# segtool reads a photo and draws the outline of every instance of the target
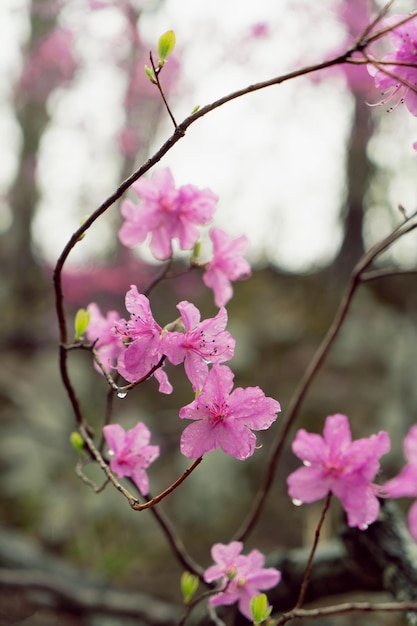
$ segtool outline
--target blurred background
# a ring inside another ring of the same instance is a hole
[[[26,567],[34,558],[39,569],[52,558],[75,573],[168,601],[181,602],[178,581],[182,570],[149,512],[134,513],[112,488],[96,495],[74,475],[77,454],[68,443],[74,420],[59,377],[57,333],[51,278],[57,257],[74,230],[136,168],[150,156],[172,132],[172,124],[153,85],[142,71],[162,32],[175,30],[178,45],[160,77],[177,121],[231,91],[319,61],[347,48],[382,3],[353,1],[260,0],[243,8],[240,1],[160,0],[3,0],[0,6],[0,263],[1,349],[3,366],[0,370],[0,558],[3,566]],[[228,306],[230,332],[238,342],[232,366],[237,386],[260,386],[266,394],[279,400],[284,412],[299,380],[331,322],[349,274],[362,253],[401,222],[400,204],[409,215],[417,208],[416,159],[417,122],[402,105],[388,115],[385,107],[369,108],[380,99],[366,68],[349,66],[310,75],[234,101],[194,124],[157,167],[170,167],[177,183],[211,188],[220,198],[214,223],[234,236],[248,234],[253,278],[234,284],[234,297]],[[360,288],[342,332],[302,407],[297,425],[321,432],[325,416],[338,412],[349,415],[356,438],[385,428],[390,433],[394,449],[383,465],[388,477],[402,465],[401,439],[416,420],[416,277],[403,275],[370,283]],[[217,452],[207,455],[199,469],[160,508],[173,522],[191,555],[205,567],[210,563],[209,548],[215,542],[228,542],[245,517],[263,474],[268,451],[280,420],[259,438],[263,447],[245,464]],[[103,312],[114,308],[124,318],[124,295],[132,283],[144,291],[161,269],[145,249],[123,249],[116,234],[122,222],[117,204],[89,230],[67,261],[64,284],[69,327],[76,310],[96,301]],[[175,393],[162,397],[152,380],[115,402],[114,419],[128,429],[142,419],[150,428],[162,454],[150,471],[152,493],[157,493],[177,478],[188,465],[179,452],[179,408],[193,399],[181,368],[169,369]],[[310,544],[320,507],[293,507],[286,493],[285,478],[298,464],[288,448],[260,522],[245,548],[291,548]],[[151,295],[153,314],[162,326],[176,317],[176,303],[183,298],[195,303],[206,317],[216,314],[212,295],[195,272],[158,285]],[[92,367],[88,353],[71,354],[71,371],[85,415],[96,432],[101,428],[106,407],[106,383]],[[1,624],[114,624],[103,616],[97,621],[34,611],[10,595],[2,597]],[[414,268],[417,256],[416,237],[411,233],[380,258],[380,266]],[[327,532],[330,537],[342,519],[338,505],[333,506]],[[393,14],[416,9],[415,2],[397,1]],[[85,471],[98,482],[100,473],[93,466]]]

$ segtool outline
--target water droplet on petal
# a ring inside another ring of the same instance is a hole
[[[304,466],[309,467],[311,466],[311,462],[304,460],[303,463]]]
[[[296,506],[300,506],[304,503],[301,500],[297,499],[292,499],[292,503]]]
[[[123,390],[119,390],[117,393],[117,397],[121,399],[127,398],[128,392]]]
[[[110,456],[114,456],[116,454],[112,451],[114,450],[109,449],[108,451],[108,455]]]

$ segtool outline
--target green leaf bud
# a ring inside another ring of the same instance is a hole
[[[161,68],[164,64],[167,58],[172,52],[175,46],[176,40],[175,34],[173,30],[169,30],[159,37],[158,45],[159,65]]]
[[[145,63],[144,69],[145,73],[149,79],[153,84],[156,84],[156,82],[153,69],[148,66]]]
[[[75,431],[70,434],[70,442],[73,448],[78,452],[82,451],[84,447],[84,442],[82,437],[81,436],[78,432]]]
[[[273,607],[268,604],[267,596],[264,594],[258,594],[260,595],[253,596],[250,601],[250,609],[253,619],[253,624],[257,625],[261,624],[268,619],[270,615]]]
[[[180,581],[180,586],[183,598],[184,604],[189,604],[194,596],[199,584],[199,580],[197,576],[194,575],[187,571],[182,574]]]
[[[198,240],[194,246],[191,257],[190,262],[191,266],[197,264],[199,256],[200,256],[202,244],[201,245],[201,240]]]
[[[79,309],[76,314],[74,322],[75,336],[75,341],[79,341],[83,336],[87,329],[90,322],[90,318],[91,316],[89,311],[85,309]]]

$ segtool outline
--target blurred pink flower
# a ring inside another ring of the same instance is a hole
[[[373,0],[342,0],[331,7],[338,20],[343,26],[345,30],[345,36],[340,37],[337,47],[332,50],[325,58],[329,59],[345,53],[347,49],[351,47],[363,31],[371,22],[372,16]],[[372,80],[368,73],[364,64],[344,63],[321,70],[310,75],[310,80],[314,83],[320,83],[325,79],[342,73],[346,80],[350,90],[355,94],[360,95],[361,98],[372,89]],[[362,61],[362,57],[359,53],[354,53],[353,57]],[[317,16],[313,11],[311,15],[312,20],[317,20]]]
[[[184,361],[185,371],[195,391],[202,388],[208,373],[208,363],[220,363],[228,361],[234,356],[235,340],[225,329],[227,324],[227,312],[223,307],[216,316],[200,322],[200,311],[193,305],[185,300],[176,305],[181,314],[184,328],[184,332],[173,331],[166,333],[162,336],[163,350],[170,362],[176,365]]]
[[[145,470],[159,455],[159,446],[149,445],[151,433],[144,423],[140,422],[133,428],[126,431],[118,424],[112,424],[103,427],[103,432],[109,449],[109,453],[111,457],[110,464],[110,469],[121,478],[126,477],[130,477],[134,482],[143,496],[149,494],[149,481],[148,476]]]
[[[383,485],[382,489],[385,496],[391,498],[395,498],[408,497],[417,498],[417,425],[413,425],[410,429],[404,440],[404,453],[407,460],[406,464],[398,475]],[[408,514],[408,523],[411,535],[417,540],[417,499],[412,505]]]
[[[20,88],[37,100],[44,99],[55,89],[68,83],[73,77],[78,66],[78,62],[74,54],[74,34],[67,29],[57,27],[40,41],[25,64],[20,84]]]
[[[239,611],[253,622],[250,609],[250,599],[259,594],[261,590],[269,589],[277,585],[281,579],[281,573],[274,568],[264,568],[265,559],[263,554],[257,550],[253,550],[247,555],[240,555],[244,544],[234,541],[229,544],[214,544],[211,550],[212,557],[216,564],[205,570],[204,580],[209,583],[219,580],[223,590],[211,597],[209,601],[212,606],[229,605],[239,601]]]
[[[125,348],[123,341],[120,335],[116,335],[113,329],[116,321],[120,319],[120,314],[116,311],[109,311],[105,318],[101,313],[99,308],[96,303],[91,303],[87,308],[90,313],[90,321],[86,333],[87,338],[91,343],[95,342],[95,348],[102,363],[108,369],[114,368],[120,355],[124,352]],[[96,363],[95,368],[101,373],[103,373]]]
[[[276,419],[276,414],[280,409],[280,405],[276,400],[266,397],[259,387],[237,388],[232,392],[234,375],[229,367],[215,364],[208,374],[201,392],[194,401],[180,410],[179,416],[183,419],[195,420],[193,424],[186,427],[182,434],[180,446],[182,454],[189,458],[197,458],[208,452],[220,447],[225,453],[235,457],[240,460],[244,460],[254,453],[256,442],[256,438],[251,430],[266,430]]]
[[[121,336],[131,340],[123,353],[119,356],[117,367],[118,372],[129,382],[135,382],[147,376],[150,372],[160,361],[163,356],[161,349],[161,334],[162,330],[153,317],[148,299],[144,294],[139,294],[136,286],[132,285],[126,296],[126,307],[131,316],[129,321],[122,319],[117,320],[114,325],[115,331]],[[172,388],[165,373],[161,366],[153,374],[160,384],[159,389],[161,393],[172,393]]]
[[[142,204],[136,205],[128,199],[121,204],[121,211],[125,221],[119,233],[120,240],[126,246],[131,247],[144,241],[149,233],[151,236],[150,248],[155,257],[160,260],[169,259],[172,255],[172,240],[178,238],[181,249],[192,249],[199,237],[197,226],[208,223],[212,217],[217,201],[217,196],[208,189],[199,190],[196,186],[188,185],[176,188],[171,171],[167,168],[154,173],[152,180],[140,179],[131,186],[142,200]]]
[[[408,109],[413,115],[417,116],[417,17],[389,30],[388,36],[396,51],[389,53],[382,58],[384,65],[378,65],[378,59],[375,60],[376,65],[370,64],[367,69],[373,77],[377,88],[382,90],[384,97],[377,105],[384,105],[391,101],[395,102],[390,110],[395,109],[400,103],[405,103]],[[381,23],[381,28],[385,28],[396,24],[406,17],[406,15],[396,15],[388,18]]]
[[[327,417],[324,429],[324,437],[307,432],[303,429],[299,430],[292,445],[293,453],[303,461],[304,466],[288,476],[287,480],[289,496],[300,503],[310,503],[321,499],[331,492],[339,498],[347,514],[349,527],[358,527],[363,530],[376,520],[379,510],[379,503],[376,495],[380,488],[371,483],[379,470],[378,458],[390,449],[390,441],[387,433],[382,430],[379,434],[352,442],[348,418],[340,414]]]
[[[248,238],[244,235],[235,239],[233,239],[222,230],[218,228],[213,228],[210,232],[210,237],[213,244],[213,259],[206,265],[207,269],[203,276],[204,283],[214,291],[215,302],[218,307],[224,306],[231,298],[233,294],[233,290],[230,281],[246,278],[251,275],[251,269],[249,264],[242,256],[247,250],[249,243]]]

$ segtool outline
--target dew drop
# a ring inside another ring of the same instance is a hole
[[[297,499],[292,499],[292,503],[296,506],[300,506],[304,503],[301,500]]]
[[[309,467],[311,466],[311,462],[304,460],[303,463],[304,466]]]
[[[121,399],[122,399],[126,398],[128,394],[127,391],[121,390],[120,389],[117,393],[117,397]]]

